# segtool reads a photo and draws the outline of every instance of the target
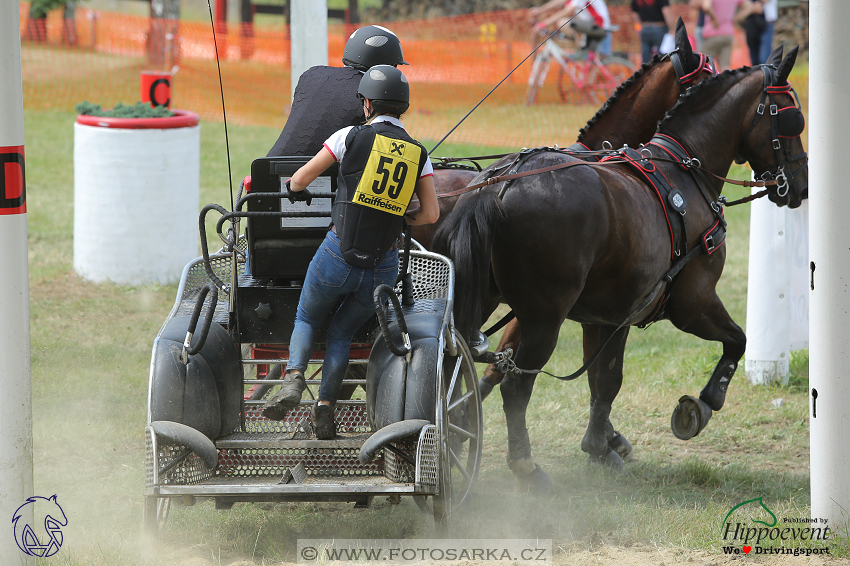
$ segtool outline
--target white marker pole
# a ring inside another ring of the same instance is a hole
[[[0,565],[33,564],[32,559],[21,551],[16,544],[12,523],[14,513],[33,493],[33,472],[31,394],[27,228],[24,170],[24,132],[19,9],[18,0],[0,0],[0,115]],[[18,521],[32,522],[31,514]]]
[[[746,330],[747,339],[745,365],[746,378],[753,384],[765,384],[777,381],[786,384],[788,379],[790,343],[789,320],[790,316],[789,301],[789,283],[786,247],[786,210],[763,198],[750,203],[750,233]],[[753,193],[761,189],[754,188]]]
[[[850,197],[843,168],[850,145],[847,134],[850,129],[850,108],[847,103],[850,80],[844,59],[847,27],[850,23],[850,3],[845,0],[816,0],[810,4],[809,128],[810,216],[810,259],[814,268],[810,307],[810,359],[809,396],[810,414],[811,516],[827,520],[832,532],[847,529],[850,524],[850,450],[846,447],[850,434],[850,295],[850,233],[847,229],[847,216],[850,212]]]
[[[310,67],[328,64],[327,0],[292,0],[290,10],[291,64],[291,92],[294,95],[299,76]]]

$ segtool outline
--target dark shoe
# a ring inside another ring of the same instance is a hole
[[[317,438],[322,440],[335,438],[336,433],[336,429],[334,421],[334,409],[332,405],[319,405],[318,403],[313,406],[312,417],[314,427]]]
[[[296,372],[290,372],[285,375],[284,382],[277,394],[267,401],[263,408],[262,413],[266,418],[273,420],[282,420],[288,413],[292,409],[298,406],[301,400],[302,394],[306,387],[306,383],[303,375]]]

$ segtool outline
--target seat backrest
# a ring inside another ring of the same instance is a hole
[[[285,182],[300,167],[309,161],[310,157],[296,156],[275,156],[255,159],[251,168],[251,195],[269,193],[268,198],[255,197],[247,202],[247,211],[284,212],[285,216],[272,215],[247,218],[246,226],[250,270],[253,277],[289,281],[299,281],[304,279],[309,263],[325,236],[330,222],[333,197],[337,187],[338,164],[334,165],[317,178],[308,188],[314,197],[310,206],[303,202],[290,203],[285,196]]]

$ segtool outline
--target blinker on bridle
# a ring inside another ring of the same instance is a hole
[[[763,181],[776,180],[776,196],[781,198],[786,196],[794,179],[808,163],[806,151],[796,155],[791,155],[789,148],[782,149],[780,138],[792,138],[800,136],[805,126],[805,121],[797,94],[788,82],[783,85],[773,85],[776,78],[776,69],[771,65],[759,65],[763,73],[763,92],[752,123],[743,138],[742,144],[748,137],[767,109],[770,117],[770,134],[777,164],[774,168],[765,170],[758,177]],[[776,94],[791,94],[797,105],[779,108],[774,99]],[[800,159],[804,160],[803,164],[791,173],[790,179],[785,173],[785,166]]]
[[[699,53],[700,61],[696,68],[689,73],[685,72],[684,66],[681,55],[678,48],[666,55],[670,60],[678,79],[680,90],[680,94],[684,94],[690,86],[689,83],[702,73],[705,72],[711,75],[716,74],[716,68],[712,58],[702,53]]]

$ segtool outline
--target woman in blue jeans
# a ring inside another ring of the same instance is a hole
[[[317,332],[335,305],[342,301],[333,313],[327,336],[327,344],[317,404],[313,408],[313,420],[317,438],[326,439],[335,437],[333,411],[349,361],[351,341],[356,331],[374,314],[373,290],[381,284],[394,286],[398,273],[398,254],[396,243],[403,225],[429,224],[438,220],[439,212],[433,180],[433,169],[424,147],[408,135],[399,119],[409,106],[409,86],[402,72],[389,65],[378,65],[366,72],[358,90],[368,121],[364,126],[342,128],[328,139],[320,152],[294,174],[287,184],[287,196],[292,200],[306,200],[310,198],[307,186],[337,160],[340,164],[340,175],[333,213],[333,224],[311,262],[302,289],[289,348],[290,355],[284,382],[279,391],[264,406],[263,415],[278,421],[299,404],[305,385],[304,373],[312,354]],[[413,212],[406,209],[414,193],[422,206]]]
[[[663,40],[664,35],[675,28],[675,20],[669,0],[631,0],[631,7],[635,20],[641,27],[640,34],[642,62],[647,63],[658,50]]]

